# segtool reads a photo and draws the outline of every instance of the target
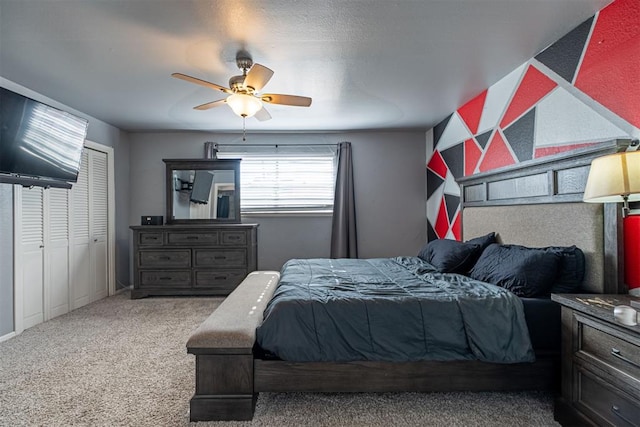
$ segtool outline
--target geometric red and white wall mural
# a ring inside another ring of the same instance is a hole
[[[460,239],[460,190],[455,180],[460,177],[508,166],[532,159],[569,151],[614,138],[638,138],[640,134],[640,19],[640,0],[616,0],[533,58],[475,97],[433,128],[433,150],[427,161],[427,215],[429,240],[440,238]]]

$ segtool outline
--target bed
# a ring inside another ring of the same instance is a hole
[[[527,326],[530,332],[535,358],[504,362],[463,357],[452,360],[418,357],[382,360],[284,360],[263,349],[256,342],[256,329],[261,326],[264,312],[280,280],[280,272],[259,271],[250,274],[243,282],[193,334],[187,344],[188,351],[196,356],[195,393],[190,403],[191,421],[214,420],[247,420],[252,418],[258,392],[310,391],[315,392],[460,391],[554,390],[559,386],[559,320],[555,329],[548,326],[549,319],[556,319],[560,310],[549,300],[542,298],[522,299]],[[581,203],[581,195],[591,158],[618,150],[619,142],[613,141],[575,153],[570,157],[561,155],[459,180],[462,188],[463,209],[463,235],[465,240],[496,232],[502,243],[536,247],[577,245],[586,257],[586,272],[581,292],[616,293],[621,271],[618,253],[619,217],[615,206]]]

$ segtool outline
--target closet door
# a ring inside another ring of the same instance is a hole
[[[45,246],[44,250],[45,264],[45,320],[67,313],[69,309],[69,202],[69,190],[57,188],[52,188],[44,191],[45,211]]]
[[[81,167],[79,173],[77,182],[72,186],[71,193],[72,204],[71,215],[71,247],[72,258],[71,261],[71,308],[75,309],[90,303],[92,283],[91,278],[89,239],[90,239],[89,222],[89,157],[88,150],[84,149],[82,156]]]
[[[108,296],[108,190],[107,167],[107,153],[90,150],[89,198],[91,207],[89,211],[91,240],[90,247],[91,264],[93,268],[92,275],[93,288],[91,301],[94,301]]]
[[[44,206],[43,195],[43,189],[39,187],[32,188],[22,188],[20,244],[20,274],[22,285],[22,313],[24,329],[31,327],[44,321],[44,229],[43,210]]]
[[[108,180],[107,153],[85,148],[77,182],[73,186],[71,191],[72,205],[71,223],[72,249],[72,303],[72,309],[80,307],[89,303],[108,296]]]

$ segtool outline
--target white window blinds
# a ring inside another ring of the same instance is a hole
[[[334,176],[336,145],[255,145],[251,146],[243,145],[220,145],[218,149],[218,158],[242,158],[240,166],[241,180],[241,209],[243,213],[295,213],[299,212],[314,213],[331,212],[333,207],[334,191]]]

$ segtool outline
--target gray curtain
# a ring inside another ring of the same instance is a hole
[[[331,245],[331,258],[357,258],[357,240],[353,172],[351,142],[340,142],[337,148],[337,165],[336,184],[333,211]]]

